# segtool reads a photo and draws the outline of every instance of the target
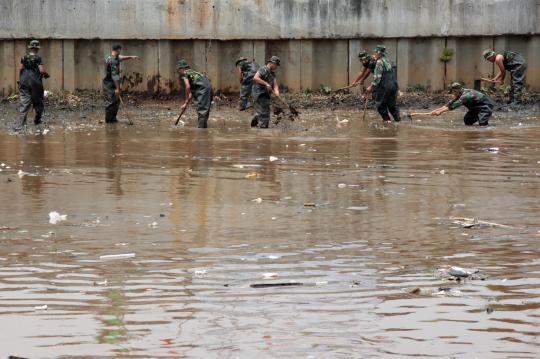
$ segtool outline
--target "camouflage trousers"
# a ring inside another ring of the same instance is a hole
[[[250,83],[243,83],[241,84],[240,93],[240,100],[239,109],[242,111],[247,109],[248,107],[249,97],[251,96],[252,92],[252,88],[253,82],[248,82]]]
[[[112,123],[117,122],[116,116],[119,110],[120,101],[119,97],[115,94],[116,86],[113,80],[108,78],[105,78],[102,83],[103,94],[104,98],[105,110],[105,123]]]
[[[198,128],[208,128],[208,122],[211,106],[213,95],[212,89],[209,85],[209,87],[204,87],[198,89],[192,93],[193,96],[197,102],[198,126]]]
[[[44,109],[44,89],[41,80],[33,79],[21,79],[19,90],[20,107],[19,108],[19,123],[14,129],[19,130],[26,126],[28,113],[33,106],[35,112],[34,123],[36,125],[40,124]]]
[[[520,101],[524,85],[527,68],[527,63],[523,62],[520,66],[510,71],[511,75],[511,82],[510,101]]]

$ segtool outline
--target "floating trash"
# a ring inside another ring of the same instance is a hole
[[[62,221],[68,220],[67,219],[67,214],[62,215],[56,211],[53,211],[49,213],[49,223],[52,224],[56,224]]]
[[[106,255],[102,255],[98,258],[101,260],[108,260],[123,259],[132,258],[136,256],[136,254],[134,253],[126,253],[122,254],[116,254]]]

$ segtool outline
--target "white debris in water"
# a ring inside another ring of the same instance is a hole
[[[279,158],[274,156],[270,156],[269,159],[270,163],[271,162],[279,160]]]
[[[276,273],[263,273],[262,276],[263,279],[269,279],[278,277],[278,274]]]
[[[452,266],[449,271],[449,273],[451,276],[460,277],[467,277],[471,275],[472,273],[460,267],[454,266]]]
[[[45,135],[50,132],[50,130],[46,128],[42,131],[43,136],[44,135]]]
[[[47,305],[44,305],[40,306],[35,306],[34,309],[37,310],[47,310],[48,308],[48,306]]]
[[[368,206],[351,206],[346,208],[349,210],[362,211],[364,211],[368,209]]]
[[[209,272],[205,269],[198,269],[193,272],[195,276],[200,277],[201,277],[207,274]]]
[[[337,187],[343,189],[341,188],[345,188],[348,186],[344,183],[339,183]]]
[[[50,91],[49,90],[45,90],[43,95],[45,96],[43,97],[48,97],[54,94]]]
[[[488,151],[492,153],[496,153],[495,154],[499,152],[499,147],[491,147],[487,149],[489,150]]]
[[[136,254],[134,253],[126,253],[122,254],[118,254],[106,255],[102,255],[98,258],[101,260],[108,260],[121,259],[132,258],[136,256]]]
[[[262,198],[256,198],[251,201],[254,202],[258,204],[262,203],[263,199],[262,201]]]
[[[154,222],[148,224],[148,227],[153,228],[157,228],[158,224],[155,220]]]
[[[7,165],[5,163],[1,163],[0,165],[1,167],[5,167]]]
[[[270,259],[278,259],[281,257],[274,255],[268,255],[267,258]]]
[[[62,215],[56,211],[53,211],[49,213],[49,223],[52,224],[56,224],[62,221],[68,220],[67,219],[67,214]]]

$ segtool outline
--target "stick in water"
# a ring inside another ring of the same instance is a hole
[[[363,110],[363,121],[365,121],[366,115],[367,106],[368,102],[368,98],[366,94],[366,96]]]
[[[175,125],[173,126],[177,126],[180,120],[180,119],[185,112],[187,108],[187,106],[184,108],[183,108],[180,114],[177,119],[176,118]]]
[[[128,125],[132,125],[134,124],[130,117],[126,107],[125,106],[123,100],[121,96],[119,96],[120,102],[122,104],[122,108],[123,106],[125,110],[124,112],[125,112],[128,119]]]

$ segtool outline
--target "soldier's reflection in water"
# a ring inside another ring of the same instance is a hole
[[[117,196],[123,196],[122,181],[122,157],[121,134],[117,126],[119,125],[108,125],[105,127],[106,131],[106,137],[104,157],[104,165],[106,177],[109,181],[109,192]]]

